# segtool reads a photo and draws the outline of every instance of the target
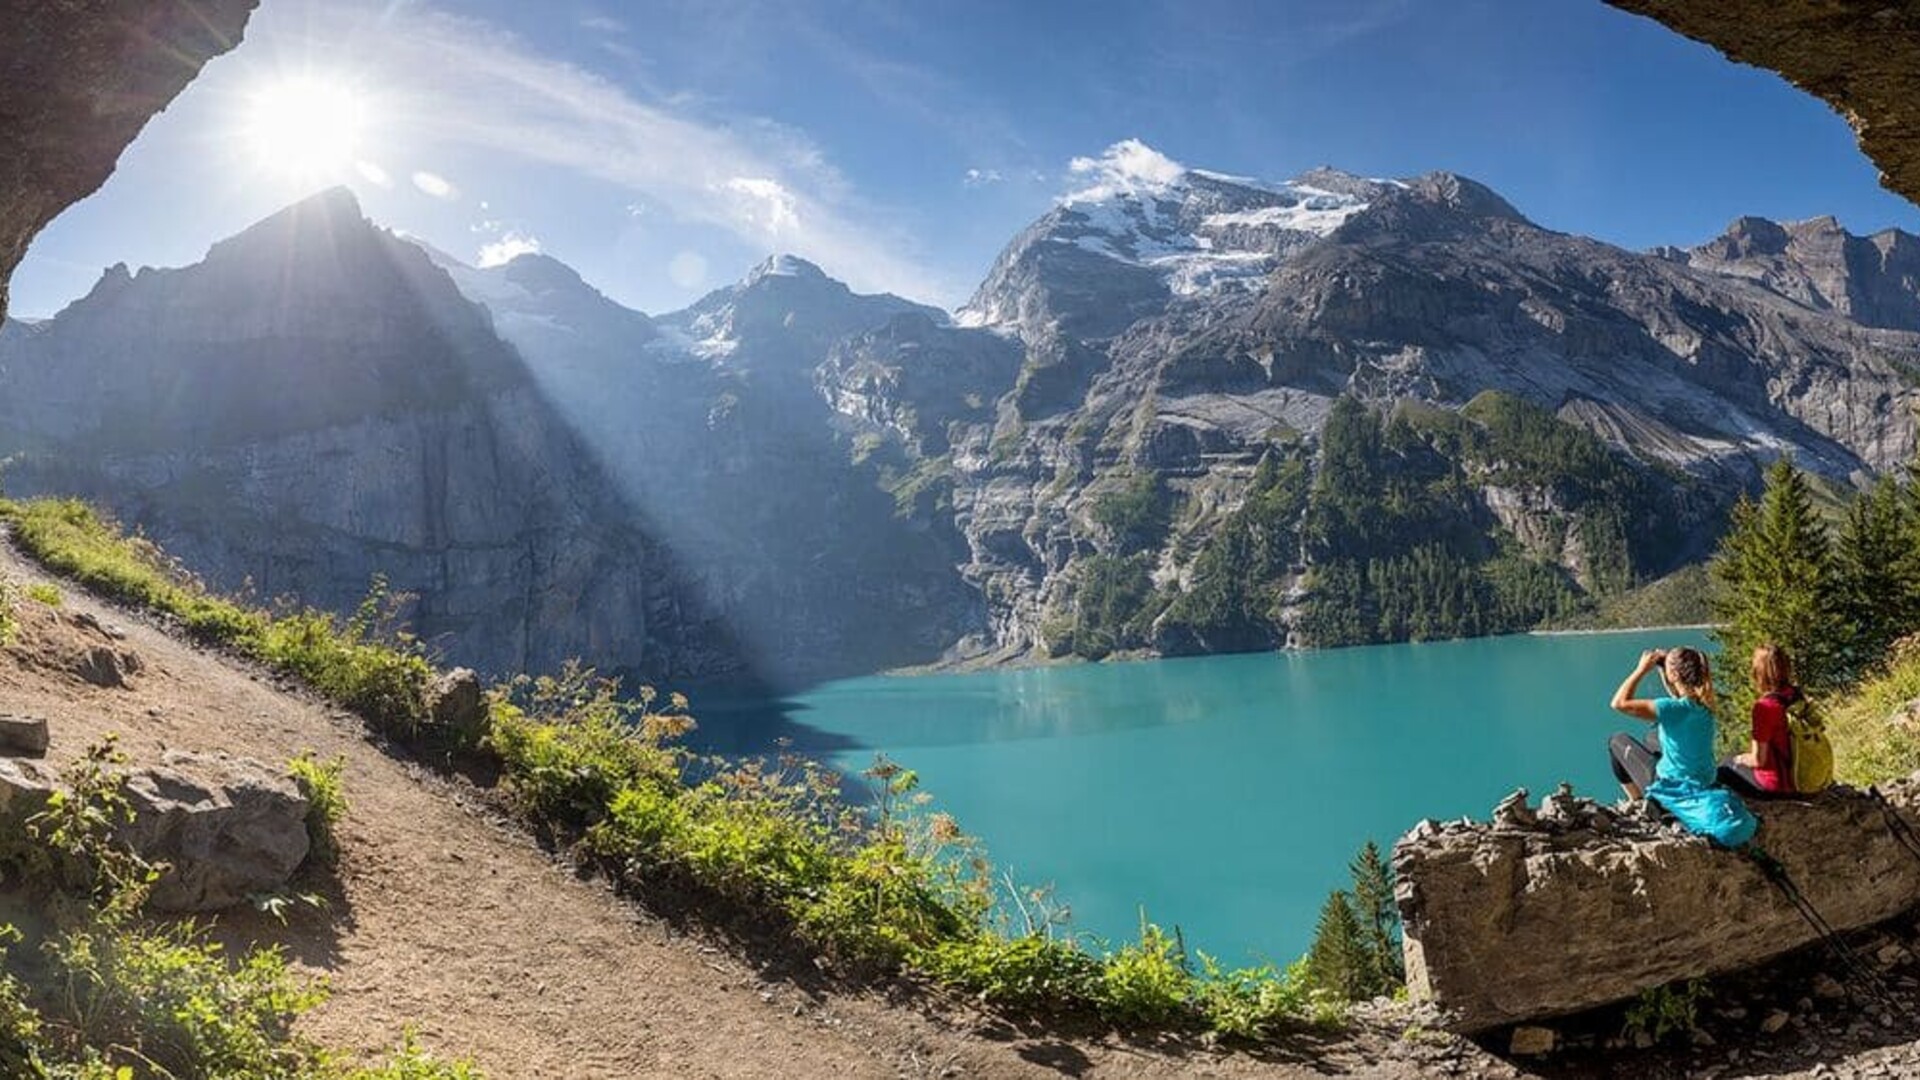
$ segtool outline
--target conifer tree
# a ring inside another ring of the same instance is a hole
[[[1367,996],[1390,993],[1405,982],[1398,911],[1394,902],[1392,873],[1376,844],[1369,839],[1350,865],[1353,887],[1352,902],[1360,927],[1367,956]]]
[[[1914,525],[1906,496],[1890,478],[1884,478],[1873,488],[1858,495],[1850,505],[1835,547],[1836,607],[1847,628],[1847,652],[1842,658],[1849,673],[1857,674],[1880,658],[1893,639],[1920,627],[1920,558],[1916,558]]]
[[[1307,969],[1313,984],[1350,1001],[1360,1000],[1367,996],[1367,973],[1368,961],[1363,929],[1346,892],[1336,891],[1329,895],[1318,920],[1315,936],[1307,957]]]
[[[1725,659],[1716,675],[1723,687],[1747,689],[1746,659],[1756,645],[1769,641],[1782,645],[1795,657],[1801,682],[1814,686],[1833,685],[1843,674],[1844,624],[1839,614],[1829,533],[1816,513],[1805,476],[1784,456],[1767,471],[1764,491],[1758,503],[1743,498],[1734,511],[1731,527],[1711,565],[1715,588],[1711,606],[1716,623],[1715,638]]]

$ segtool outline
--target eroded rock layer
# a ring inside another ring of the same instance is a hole
[[[0,0],[0,165],[0,318],[7,312],[6,283],[34,235],[65,207],[97,190],[113,170],[118,157],[151,116],[163,109],[198,73],[204,62],[236,46],[257,0]]]
[[[1682,34],[1713,46],[1733,60],[1771,69],[1838,110],[1856,131],[1863,151],[1880,167],[1885,187],[1920,203],[1920,3],[1846,0],[1735,0],[1704,4],[1694,0],[1607,0],[1613,6],[1650,17]]]
[[[1677,829],[1563,794],[1549,797],[1537,812],[1510,798],[1488,823],[1423,824],[1397,842],[1394,852],[1409,989],[1414,999],[1439,1005],[1457,1031],[1470,1032],[1584,1010],[1630,997],[1643,989],[1750,967],[1815,941],[1816,933],[1754,862]],[[1864,793],[1838,788],[1813,799],[1753,803],[1763,823],[1756,842],[1780,863],[1816,911],[1841,932],[1890,919],[1920,903],[1920,857],[1897,840],[1882,805]],[[1888,802],[1910,824],[1920,819],[1920,773],[1886,790]]]

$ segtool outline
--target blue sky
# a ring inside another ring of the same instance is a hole
[[[1275,179],[1324,163],[1375,177],[1451,169],[1488,183],[1541,224],[1634,247],[1705,241],[1742,213],[1791,220],[1832,213],[1854,232],[1920,227],[1920,210],[1884,192],[1841,119],[1770,74],[1736,66],[1652,23],[1585,0],[1049,0],[784,0],[780,2],[556,0],[264,0],[242,46],[214,63],[136,142],[106,186],[43,232],[14,278],[14,314],[45,317],[88,289],[106,264],[179,265],[198,260],[211,243],[319,187],[349,183],[372,218],[472,261],[537,247],[566,261],[615,298],[651,313],[675,308],[740,275],[771,251],[798,251],[858,287],[957,307],[1012,235],[1073,186],[1068,163],[1133,138],[1186,165]],[[290,81],[337,90],[357,117],[335,148],[311,122],[292,123],[261,100]]]

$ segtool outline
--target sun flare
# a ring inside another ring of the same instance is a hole
[[[270,170],[304,178],[339,174],[353,165],[367,110],[363,99],[347,85],[311,77],[291,78],[262,87],[251,100],[244,133],[259,165]]]

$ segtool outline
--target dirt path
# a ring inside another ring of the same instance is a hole
[[[57,582],[65,599],[58,613],[37,603],[22,604],[23,633],[0,654],[0,711],[45,716],[53,729],[51,758],[62,763],[111,731],[136,760],[155,760],[163,749],[223,751],[277,763],[304,751],[345,758],[350,811],[343,825],[341,861],[326,910],[297,913],[286,928],[252,913],[225,917],[217,931],[230,941],[276,941],[332,985],[332,999],[303,1021],[305,1033],[328,1044],[371,1055],[386,1050],[410,1024],[434,1050],[472,1056],[492,1078],[761,1077],[1258,1077],[1284,1080],[1333,1074],[1401,1080],[1416,1077],[1920,1076],[1920,1031],[1810,1029],[1768,1052],[1735,1054],[1723,1025],[1720,1048],[1598,1055],[1515,1066],[1469,1042],[1428,1033],[1403,1039],[1407,1015],[1390,1011],[1329,1042],[1303,1038],[1259,1055],[1218,1051],[1199,1044],[1143,1045],[1108,1035],[1026,1031],[948,999],[909,990],[817,989],[765,974],[736,952],[673,926],[563,868],[465,786],[390,756],[367,739],[361,723],[242,663],[185,644],[145,621]],[[125,688],[99,688],[75,674],[79,656],[96,644],[133,653],[140,665]],[[54,582],[0,538],[0,573],[22,582]]]

